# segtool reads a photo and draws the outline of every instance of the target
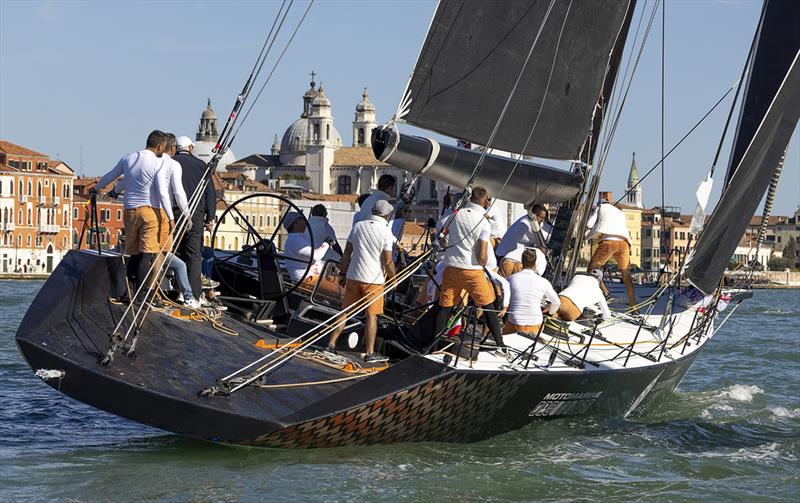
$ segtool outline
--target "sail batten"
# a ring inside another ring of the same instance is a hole
[[[415,126],[479,144],[486,144],[498,120],[498,114],[511,94],[510,106],[499,126],[491,146],[501,150],[552,159],[578,159],[592,125],[594,109],[602,90],[611,55],[614,51],[633,2],[614,0],[575,2],[540,0],[509,0],[499,9],[496,3],[479,0],[442,0],[439,4],[404,97],[402,120]],[[540,125],[527,142],[536,116]],[[519,84],[512,94],[512,89],[524,66]],[[528,60],[528,54],[535,43],[535,49]]]

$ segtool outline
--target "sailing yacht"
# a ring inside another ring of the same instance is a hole
[[[375,299],[367,297],[342,309],[336,261],[328,261],[314,286],[288,282],[281,265],[285,258],[274,235],[265,238],[253,230],[253,240],[236,252],[214,251],[214,274],[220,282],[228,312],[182,314],[179,308],[147,311],[113,302],[127,290],[121,256],[105,252],[71,251],[42,288],[16,334],[17,346],[33,370],[56,390],[105,411],[178,434],[220,442],[289,448],[425,441],[472,442],[549,418],[586,415],[630,417],[645,414],[676,388],[700,352],[750,291],[722,289],[721,279],[733,251],[774,176],[800,115],[799,4],[766,0],[745,67],[747,78],[741,82],[741,105],[722,197],[706,223],[701,203],[692,250],[680,260],[681,267],[655,285],[638,288],[639,313],[618,311],[606,320],[589,311],[573,322],[548,320],[538,333],[515,333],[504,336],[510,351],[500,353],[482,341],[482,321],[473,306],[462,306],[460,334],[434,333],[435,306],[418,301],[417,290],[431,275],[436,245],[409,261],[386,286],[387,313],[380,321],[377,343],[390,362],[370,366],[359,357],[364,331],[359,316]],[[478,0],[440,0],[393,121],[373,133],[372,149],[379,160],[457,187],[485,186],[493,197],[524,204],[547,203],[557,211],[548,243],[551,262],[545,274],[555,285],[565,285],[575,272],[583,232],[602,174],[604,161],[626,94],[618,75],[637,3],[633,1],[514,0],[503,7]],[[485,147],[471,150],[399,132],[404,123]],[[337,324],[347,324],[336,355],[320,350]],[[279,196],[253,194],[245,198],[272,197],[287,212],[298,208]],[[517,160],[489,153],[495,149],[516,153]],[[569,161],[569,170],[550,166],[548,160]],[[236,202],[223,214],[241,215]]]

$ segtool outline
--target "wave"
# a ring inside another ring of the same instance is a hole
[[[718,393],[718,396],[722,398],[727,398],[742,402],[752,402],[755,395],[763,394],[765,390],[755,385],[749,385],[735,384]]]
[[[776,407],[769,407],[769,411],[776,417],[783,418],[800,418],[800,407],[792,409],[791,410],[781,406]]]

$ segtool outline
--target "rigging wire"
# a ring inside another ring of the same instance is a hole
[[[662,23],[661,30],[661,108],[661,135],[660,139],[661,155],[661,167],[660,171],[661,177],[661,221],[664,222],[665,212],[665,158],[664,153],[665,147],[665,33],[666,29],[665,20],[665,10],[666,0],[663,0],[661,7],[661,19]]]

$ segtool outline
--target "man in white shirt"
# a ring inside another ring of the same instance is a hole
[[[470,201],[459,209],[448,230],[447,239],[447,247],[443,261],[445,265],[439,299],[440,310],[436,318],[435,333],[440,334],[444,330],[457,299],[461,299],[462,292],[466,291],[475,304],[484,310],[484,319],[498,347],[504,348],[499,319],[493,305],[495,298],[494,288],[484,269],[489,262],[490,240],[490,226],[484,215],[488,206],[488,194],[484,187],[473,187]]]
[[[359,212],[354,215],[353,225],[362,220],[371,218],[372,214],[372,210],[377,201],[382,200],[387,201],[392,198],[395,193],[396,187],[396,178],[392,175],[388,174],[384,174],[379,177],[376,190],[372,192],[360,206]]]
[[[172,245],[171,233],[172,227],[168,222],[175,220],[175,212],[172,208],[176,208],[182,213],[188,215],[188,202],[182,181],[182,165],[172,158],[175,154],[177,149],[176,144],[176,136],[171,133],[166,133],[167,137],[167,141],[164,153],[161,158],[162,165],[161,169],[165,171],[168,182],[168,190],[170,197],[170,205],[167,207],[162,207],[159,213],[159,243],[164,253],[168,253]],[[188,224],[191,225],[191,219]]]
[[[521,217],[509,228],[496,248],[497,255],[500,259],[500,274],[507,277],[522,270],[521,256],[526,247],[542,247],[550,235],[545,233],[543,228],[548,212],[544,205],[536,204],[530,209],[528,214]],[[539,266],[546,266],[545,263]]]
[[[603,272],[598,269],[593,269],[590,274],[577,273],[566,288],[559,293],[560,306],[558,310],[558,315],[560,319],[567,321],[573,321],[581,316],[582,312],[588,307],[599,309],[605,319],[611,318],[611,314],[606,301],[605,296],[600,287],[602,280]]]
[[[389,226],[389,218],[393,210],[392,205],[385,200],[377,200],[371,210],[372,215],[367,219],[359,221],[353,228],[348,238],[341,265],[341,275],[340,282],[344,281],[345,290],[341,307],[346,308],[358,302],[371,301],[365,311],[366,318],[365,335],[367,352],[364,359],[368,363],[385,362],[387,358],[375,352],[375,342],[377,331],[377,316],[383,313],[384,301],[384,285],[386,280],[394,277],[395,271],[392,259],[392,251],[394,239]],[[335,344],[343,330],[346,319],[339,318],[338,326],[330,337],[327,350],[335,353]]]
[[[283,220],[283,224],[288,233],[284,247],[284,254],[287,258],[284,265],[292,281],[308,286],[313,286],[322,270],[322,260],[330,245],[330,238],[325,238],[318,247],[313,247],[307,229],[306,222],[299,213],[292,211],[287,213]],[[308,266],[309,261],[313,261],[312,266]]]
[[[161,131],[155,130],[149,134],[145,149],[126,155],[107,173],[97,183],[95,190],[100,192],[120,176],[124,176],[125,182],[124,207],[125,253],[129,255],[126,274],[134,291],[147,280],[147,274],[155,256],[161,250],[158,239],[159,223],[158,210],[162,207],[168,207],[171,216],[171,206],[169,192],[169,182],[166,172],[161,169],[162,165],[160,158],[163,154],[166,146],[167,136]]]
[[[634,287],[629,268],[630,262],[631,239],[626,224],[626,218],[624,212],[606,199],[607,195],[603,193],[600,203],[587,222],[587,233],[589,237],[598,236],[599,243],[590,260],[587,270],[600,269],[612,258],[616,263],[622,275],[630,305],[633,308],[637,303]],[[609,294],[601,279],[600,287],[605,295]]]
[[[511,301],[509,311],[509,320],[504,327],[504,334],[519,332],[538,334],[543,322],[542,302],[547,302],[546,313],[553,314],[557,312],[561,303],[558,296],[550,282],[536,273],[537,255],[533,249],[526,249],[522,255],[523,270],[508,277],[511,290]]]
[[[343,253],[338,243],[338,240],[334,228],[331,226],[327,217],[328,214],[327,209],[323,204],[317,204],[311,208],[309,220],[309,224],[313,241],[312,246],[316,248],[326,241],[331,242],[331,247],[340,257]]]
[[[486,217],[489,220],[491,229],[490,235],[492,247],[496,249],[505,234],[507,230],[506,224],[500,216],[500,210],[490,198],[489,204],[490,204]]]

